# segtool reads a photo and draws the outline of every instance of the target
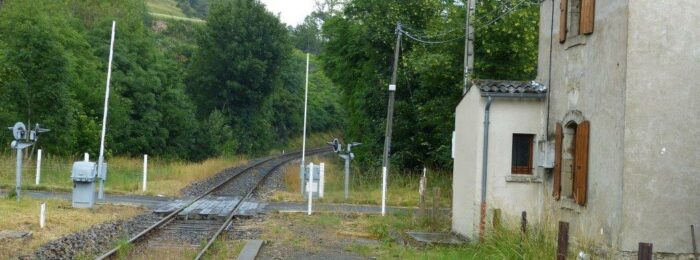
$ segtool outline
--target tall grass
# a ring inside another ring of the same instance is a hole
[[[369,204],[381,204],[381,186],[382,182],[381,171],[377,170],[363,171],[356,167],[351,167],[350,187],[348,201],[344,197],[344,161],[334,154],[309,157],[306,162],[325,163],[325,185],[324,198],[319,202],[338,203]],[[418,188],[421,174],[414,172],[404,172],[395,170],[388,176],[387,204],[394,206],[418,206],[420,198]],[[440,207],[451,207],[452,179],[450,172],[428,170],[428,178],[426,200],[432,201],[432,187],[440,188]],[[285,191],[277,192],[273,199],[281,201],[301,201],[299,173],[300,169],[298,164],[290,164],[284,170]]]
[[[108,176],[105,185],[105,192],[128,194],[166,195],[170,196],[179,195],[179,190],[183,188],[192,182],[210,177],[226,169],[247,163],[247,159],[241,155],[233,157],[226,157],[212,158],[200,163],[163,160],[149,157],[147,192],[142,194],[143,158],[114,157],[108,160]],[[41,172],[41,181],[39,185],[35,185],[36,167],[36,158],[23,166],[22,184],[24,189],[39,189],[44,190],[67,191],[72,189],[71,170],[74,159],[49,155],[42,157]],[[6,154],[0,156],[0,187],[15,187],[15,156]]]

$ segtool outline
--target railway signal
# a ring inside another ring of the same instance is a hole
[[[12,131],[14,139],[11,143],[11,148],[17,150],[16,167],[16,192],[17,200],[20,199],[22,171],[23,149],[32,146],[38,139],[38,134],[43,133],[50,131],[49,129],[41,128],[39,124],[35,125],[34,129],[30,130],[22,122],[18,122],[13,126],[7,128]]]
[[[341,158],[345,160],[345,164],[344,171],[345,175],[344,184],[344,196],[347,201],[349,194],[349,182],[350,166],[350,162],[355,158],[354,153],[352,153],[352,147],[361,145],[362,143],[357,142],[353,142],[347,145],[347,150],[343,153],[342,145],[336,137],[332,142],[326,142],[334,148],[334,152],[338,153]]]

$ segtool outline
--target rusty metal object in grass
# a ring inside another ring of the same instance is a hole
[[[568,251],[569,233],[569,223],[567,222],[560,221],[559,224],[558,235],[557,254],[556,259],[559,260],[565,260],[567,256]]]
[[[691,225],[691,234],[693,250],[693,255],[695,260],[698,260],[697,246],[696,241],[695,234],[694,225]]]
[[[521,218],[521,231],[523,235],[526,235],[527,233],[527,215],[526,211],[522,211]]]

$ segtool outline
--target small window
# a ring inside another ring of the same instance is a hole
[[[533,162],[533,147],[534,135],[530,134],[513,134],[512,149],[512,163],[511,174],[532,174]]]
[[[562,195],[566,198],[570,198],[583,207],[586,203],[588,180],[588,161],[590,122],[584,120],[579,123],[572,121],[568,122],[564,127],[559,123],[557,123],[555,145],[555,163],[553,181],[553,195],[558,201]]]

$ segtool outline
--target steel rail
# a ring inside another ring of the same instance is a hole
[[[273,170],[285,163],[294,159],[297,154],[301,154],[303,152],[300,151],[284,154],[279,156],[271,156],[246,167],[224,181],[208,190],[201,195],[191,200],[179,208],[152,225],[131,238],[125,243],[119,245],[99,257],[95,258],[97,260],[103,260],[115,255],[121,247],[127,244],[132,244],[154,230],[173,220],[179,213],[191,205],[217,190],[242,174],[250,170],[273,160],[291,156],[291,158],[286,159],[280,164],[272,168]],[[322,152],[329,149],[327,148],[318,148],[307,151],[305,154],[313,154]],[[240,205],[241,200],[237,204],[233,211]]]
[[[197,260],[201,259],[207,251],[216,240],[221,233],[229,226],[235,216],[235,212],[242,202],[252,197],[253,193],[258,189],[260,185],[269,175],[271,173],[278,169],[281,166],[294,159],[295,158],[290,158],[281,161],[265,173],[263,177],[259,179],[255,186],[236,204],[233,211],[229,215],[225,221],[200,252],[194,259]],[[311,153],[318,153],[316,150]]]

